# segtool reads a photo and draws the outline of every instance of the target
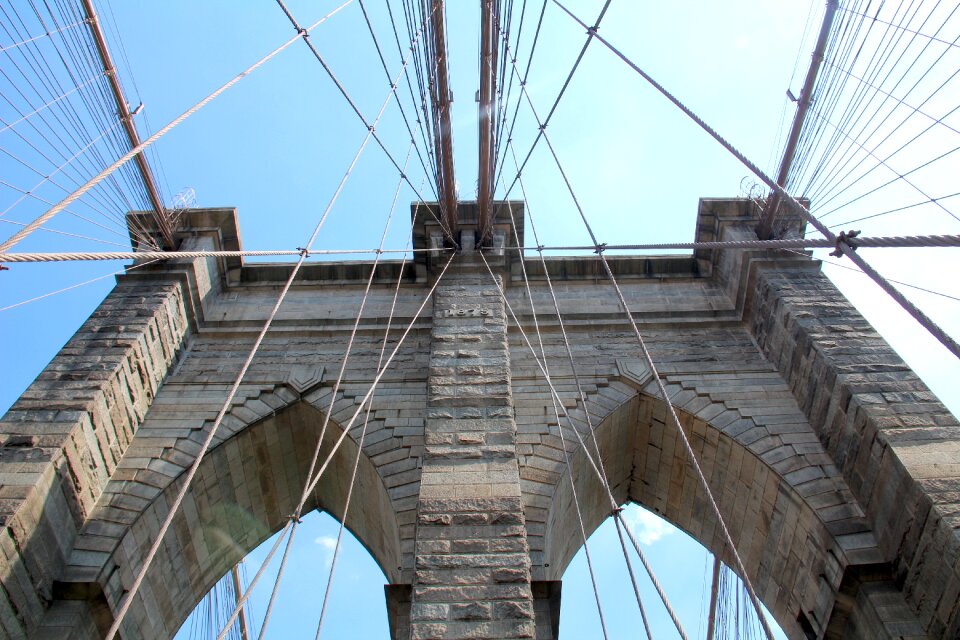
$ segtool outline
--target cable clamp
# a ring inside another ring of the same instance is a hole
[[[384,252],[382,249],[378,248],[373,252],[378,256],[384,253]]]
[[[616,507],[616,508],[612,510],[611,515],[613,517],[619,517],[622,513],[624,511],[624,507],[620,506],[622,507]]]
[[[594,25],[594,26],[588,28],[586,33],[592,36],[597,34],[598,29],[598,25]]]
[[[539,130],[542,132],[544,132],[546,128],[547,124],[548,123],[544,123],[539,126]]]
[[[1,265],[0,266],[0,271],[5,271],[10,270],[9,267],[8,267]]]
[[[368,127],[367,127],[369,132],[372,133],[376,130],[375,129],[374,125],[368,125]]]
[[[301,524],[302,520],[299,514],[297,513],[293,513],[287,516],[288,520],[289,520],[296,523],[297,524]]]
[[[598,255],[603,253],[606,249],[607,245],[607,243],[601,243],[597,245],[596,246],[594,252],[594,253],[599,254]]]
[[[537,246],[536,250],[540,253],[542,253],[545,249],[545,245],[541,244]]]
[[[300,36],[304,38],[308,38],[310,34],[306,28],[300,28],[296,30],[298,31],[297,32]]]
[[[836,257],[843,257],[843,250],[841,245],[848,245],[854,252],[857,248],[854,240],[861,232],[857,230],[850,230],[846,232],[841,231],[836,240],[836,248],[829,255]]]
[[[307,247],[296,247],[297,251],[299,251],[301,257],[309,258],[310,257],[310,253]]]

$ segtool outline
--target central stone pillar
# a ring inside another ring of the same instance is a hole
[[[497,288],[479,258],[461,254],[435,292],[425,442],[415,548],[415,572],[411,597],[410,640],[433,638],[534,638],[536,634],[529,554],[521,497],[504,303]]]

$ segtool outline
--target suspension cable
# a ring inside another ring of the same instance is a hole
[[[855,253],[854,247],[833,235],[827,227],[786,191],[756,165],[659,83],[600,35],[596,34],[596,38],[689,117],[759,178],[777,195],[790,210],[801,216],[820,231],[828,239],[837,241],[838,249],[866,273],[891,297],[958,358],[960,358],[960,344],[949,335],[938,325],[897,290],[878,272],[861,257]],[[561,9],[582,26],[587,26],[558,0],[553,0]]]
[[[588,407],[586,395],[583,390],[557,298],[542,251],[539,251],[539,256],[560,328],[571,369],[587,421],[587,426],[596,452],[602,482],[612,497],[612,492],[609,487],[609,480],[605,468]],[[631,561],[624,541],[619,519],[615,518],[615,523],[624,558],[636,599],[647,639],[651,640],[652,636]],[[521,268],[533,316],[538,339],[546,366],[546,353],[543,347],[540,331],[525,265],[521,255]],[[525,213],[536,241],[539,246],[539,237],[532,213],[527,205]],[[515,217],[507,194],[506,198],[516,243],[520,244]],[[519,165],[512,141],[507,142],[516,167],[519,173]],[[529,203],[523,180],[518,180],[525,203]],[[613,513],[619,513],[615,500],[613,500]]]
[[[207,96],[114,162],[27,226],[0,244],[0,251],[5,251],[18,243],[45,222],[64,209],[135,156],[150,146],[160,138],[228,89],[301,38],[301,32],[278,47]],[[311,31],[354,1],[346,0],[345,2],[312,25],[306,28],[305,32]]]
[[[626,522],[621,521],[635,545],[638,554],[647,571],[652,582],[681,636],[686,640],[687,637],[665,593],[662,589],[644,555],[635,541]],[[537,355],[536,351],[526,334],[521,327],[520,332],[521,336],[531,353],[547,384],[554,402],[562,407],[562,402],[552,380],[548,374],[544,364]],[[585,457],[591,466],[603,486],[603,477],[597,465],[581,437],[578,430],[570,421],[565,409],[562,415],[566,418],[571,429],[578,439]],[[519,321],[501,287],[500,296],[515,324],[520,327]],[[609,487],[605,486],[609,497]]]
[[[735,240],[634,244],[617,244],[601,243],[590,245],[542,245],[504,248],[509,251],[574,251],[657,250],[740,249],[752,250],[775,249],[803,249],[836,248],[839,240],[801,238],[774,240]],[[247,257],[289,256],[299,255],[300,250],[212,250],[182,251],[167,252],[153,251],[131,252],[30,252],[0,253],[0,263],[24,263],[78,261],[127,260],[135,259],[166,260],[212,257],[224,258]],[[945,248],[960,247],[960,235],[883,236],[879,237],[854,235],[845,237],[841,243],[854,249],[863,248]],[[436,252],[433,248],[414,249],[349,249],[311,250],[310,255],[345,255],[413,252],[417,253]]]

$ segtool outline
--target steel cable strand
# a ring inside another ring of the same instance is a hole
[[[530,52],[522,79],[519,84],[522,86],[526,83],[532,64],[534,55],[536,52],[547,6],[549,0],[544,0],[541,8],[531,46]],[[506,137],[508,141],[512,138],[513,133],[519,114],[520,107],[522,103],[522,98],[518,96],[517,101]],[[500,161],[496,173],[498,184],[506,159],[506,154]],[[509,59],[512,67],[516,68],[516,56],[511,54],[509,48],[503,60]],[[511,72],[511,81],[513,76]]]
[[[677,616],[659,582],[653,573],[652,568],[646,560],[645,555],[637,544],[626,522],[620,520],[632,541],[641,560],[656,590],[668,613],[681,636],[685,640],[687,636]],[[532,354],[537,365],[547,384],[554,403],[562,407],[562,401],[543,363],[537,355],[533,346],[526,334],[522,329],[518,319],[504,293],[501,288],[500,295],[515,324],[520,328],[521,337]],[[577,437],[580,443],[584,456],[589,463],[603,487],[603,477],[597,465],[581,437],[578,430],[570,423],[568,413],[564,410],[562,415],[567,418],[569,427]]]
[[[39,231],[85,240],[114,246],[122,248],[127,248],[123,244],[91,236],[82,235],[60,230],[41,227]],[[4,218],[0,217],[0,222],[24,227],[27,223]]]
[[[960,47],[956,42],[947,41],[925,33],[904,26],[900,24],[894,24],[880,19],[874,16],[870,18],[876,22],[883,24],[892,26],[893,27],[939,43],[948,45],[948,47],[956,48]],[[839,8],[843,11],[860,16],[869,17],[864,14],[855,12],[855,10],[841,6]]]
[[[846,132],[840,131],[844,136],[849,138],[853,144],[877,161],[877,163],[874,168],[881,166],[889,170],[895,175],[895,179],[884,184],[887,185],[899,180],[905,183],[960,223],[960,217],[955,214],[943,205],[934,199],[912,181],[906,178],[907,176],[924,167],[928,166],[937,160],[941,159],[951,154],[960,149],[960,145],[952,150],[939,156],[933,160],[926,163],[909,171],[902,173],[890,166],[887,161],[907,146],[906,144],[902,146],[896,151],[882,159],[877,156],[874,151],[868,149],[858,141],[849,137]],[[914,141],[924,134],[931,130],[936,123],[933,123],[909,142]],[[822,215],[821,218],[837,210],[839,209],[835,208],[826,214]],[[831,126],[835,126],[825,118],[823,119]],[[852,201],[840,206],[843,207],[848,206]],[[824,204],[830,201],[829,198]],[[866,173],[872,172],[872,169]],[[960,109],[959,105],[956,109]]]
[[[339,555],[343,534],[349,511],[355,486],[357,472],[367,433],[372,403],[368,403],[358,444],[342,518],[340,520],[339,528],[325,590],[315,638],[319,640],[326,612],[333,581],[334,573]],[[352,344],[375,274],[380,254],[378,253],[374,261],[366,286],[350,340]],[[380,249],[384,245],[403,182],[402,176],[398,181],[389,212],[380,241]],[[387,329],[382,343],[377,366],[378,372],[381,367],[393,311],[393,306]],[[404,163],[405,172],[415,143],[411,140],[411,145]],[[344,360],[344,364],[351,350],[349,345]],[[333,401],[327,414],[332,414],[333,408]],[[336,398],[335,390],[331,397]],[[402,274],[402,268],[398,280]],[[319,454],[319,447],[316,453]]]
[[[396,88],[395,83],[391,89],[391,93],[384,102],[372,125],[368,130],[336,189],[304,249],[300,251],[300,259],[292,273],[290,282],[297,272],[305,257],[309,252],[324,222],[338,198],[373,134],[374,128],[379,121],[384,112],[392,94]],[[332,396],[330,408],[325,416],[318,442],[307,476],[308,481],[313,472],[320,450],[321,445],[328,425],[333,406],[345,369],[362,310],[366,300],[365,294],[350,338]],[[313,487],[305,489],[291,517],[293,521],[299,521],[302,508]],[[239,603],[223,631],[225,633],[239,613],[242,603]],[[287,557],[291,540],[284,553],[284,559]],[[378,262],[381,251],[378,250],[376,254]],[[370,277],[371,281],[375,272],[375,265]],[[302,32],[298,31],[298,39]],[[248,591],[255,585],[251,584]],[[400,172],[403,177],[403,167]],[[223,640],[221,635],[217,640]],[[278,582],[282,571],[278,575]]]
[[[597,39],[699,126],[760,179],[795,213],[801,216],[820,231],[826,239],[837,240],[825,224],[816,218],[791,195],[780,186],[756,165],[665,88],[597,33]],[[956,356],[960,359],[960,345],[931,319],[891,285],[845,242],[838,242],[839,249],[872,278],[914,318]],[[559,6],[573,19],[580,24],[585,24],[557,0],[552,0]]]
[[[8,123],[0,129],[0,133],[14,127],[46,109],[51,107],[88,85],[98,80],[98,76],[88,80],[84,83],[73,87],[73,88],[46,102],[29,113],[21,116],[18,120]]]
[[[70,100],[51,110],[51,114],[73,144],[79,146],[83,139],[90,140],[93,136]],[[65,90],[57,75],[49,73],[51,66],[37,47],[33,46],[18,52],[47,92],[52,96]],[[75,85],[80,85],[82,78],[74,72],[83,68],[72,51],[68,51],[66,58],[55,38],[51,38],[51,43],[70,81]],[[44,114],[39,119],[57,139],[59,144],[52,143],[49,138],[31,122],[30,127],[62,158],[66,157],[62,149],[71,147],[57,132],[56,128],[47,121]],[[116,181],[107,184],[113,185],[113,193],[103,184],[98,190],[102,198],[101,202],[110,209],[108,201],[112,200],[114,206],[123,210],[125,197]],[[97,117],[102,115],[91,102],[85,91],[78,94],[90,118],[99,123],[102,131],[110,131],[109,122]],[[32,90],[42,99],[43,94],[11,55],[10,60]],[[94,146],[93,155],[101,166],[107,163]],[[86,175],[78,171],[78,176],[71,176],[79,185],[86,179]],[[60,38],[69,49],[68,35],[72,38],[76,34],[61,34]],[[14,84],[15,89],[29,105],[33,102]],[[92,164],[84,167],[84,171],[96,172],[99,166]],[[28,142],[36,151],[55,166],[56,163]],[[38,11],[33,8],[39,22],[47,28]],[[66,125],[58,113],[59,110],[71,126]],[[67,56],[73,63],[73,68],[67,60]],[[18,12],[13,10],[23,24]],[[51,12],[55,24],[59,24]],[[79,139],[73,134],[78,133]]]
[[[696,473],[722,531],[726,542],[748,587],[756,612],[764,627],[767,637],[772,640],[773,635],[763,615],[760,604],[744,566],[707,481],[671,402],[668,394],[620,288],[598,242],[552,145],[549,137],[545,132],[544,138],[591,239],[597,247],[597,254],[612,284],[637,339],[645,360],[656,382],[662,398],[669,411],[673,425],[677,431],[689,459]],[[534,110],[534,115],[540,123],[539,117]],[[558,0],[553,1],[561,6]]]
[[[17,48],[36,41],[46,37],[52,37],[54,34],[71,29],[86,23],[86,20],[82,20],[39,35],[14,43],[5,46],[0,49],[0,53]]]
[[[891,283],[910,288],[926,293],[949,299],[960,303],[960,298],[952,295],[897,280],[889,279]],[[827,259],[820,259],[823,263],[829,266],[837,267],[863,275],[868,275],[859,269],[845,265],[841,263]],[[807,254],[789,249],[784,250],[807,258]]]
[[[866,161],[867,155],[863,157],[847,170],[848,165],[853,161],[853,157],[840,165],[835,171],[846,169],[845,173],[834,178],[832,183],[822,185],[813,196],[822,201],[822,207],[847,191],[858,182],[875,171],[878,165],[873,166],[862,173],[856,178],[848,182],[844,188],[837,191],[844,181]],[[910,112],[903,117],[898,124],[892,126],[887,134],[868,151],[869,156],[874,157],[873,152],[877,151],[883,143],[890,139],[899,129],[918,113],[925,115],[920,109],[944,89],[960,72],[960,69],[952,74],[926,97],[918,106],[914,107],[907,105],[902,100],[898,101],[909,108]],[[882,163],[892,158],[929,131],[937,124],[947,125],[943,121],[957,111],[956,107],[939,118],[928,117],[934,122],[889,154],[880,162]],[[862,145],[856,142],[857,136],[850,136],[861,150],[866,148],[866,144],[895,113],[895,106],[877,125],[870,133]],[[943,57],[941,54],[903,96],[907,98]],[[897,84],[905,78],[906,71]],[[879,110],[871,117],[876,117]],[[849,144],[847,148],[853,148]],[[826,121],[826,117],[822,118]]]
[[[693,449],[684,431],[662,380],[613,273],[598,242],[597,254],[615,290],[620,303],[638,340],[641,351],[657,385],[661,396],[669,411],[672,424],[680,437],[686,453],[696,473],[713,512],[724,535],[724,539],[732,553],[747,586],[755,609],[769,640],[773,640],[773,635],[763,615],[760,603],[722,515],[700,466]],[[597,241],[556,154],[549,137],[545,135],[545,140],[589,234],[593,242]],[[632,533],[628,530],[628,534],[633,541]]]
[[[494,156],[495,162],[500,156],[500,151],[504,134],[514,79],[513,73],[508,73],[508,57],[510,53],[508,48],[504,47],[501,63],[500,78],[501,96],[502,96],[500,109],[497,115],[497,129],[495,137]],[[527,0],[523,0],[514,48],[514,50],[519,50],[522,38],[527,6]],[[501,89],[506,80],[507,88],[505,92]],[[513,13],[511,0],[510,20],[512,21]]]
[[[595,22],[593,27],[587,27],[587,38],[550,109],[545,119],[538,122],[539,130],[518,171],[518,176],[526,166],[530,159],[540,140],[545,134],[546,128],[549,124],[562,98],[585,55],[590,43],[597,35],[597,31],[610,5],[611,0],[606,0]],[[520,85],[523,92],[529,99],[529,95],[526,91],[526,78]],[[507,188],[507,192],[512,191],[513,183]],[[509,57],[509,47],[507,51]]]
[[[558,401],[558,396],[554,393],[551,398],[566,469],[570,481],[571,493],[589,573],[603,637],[608,638],[607,630],[589,546],[581,508],[566,441],[563,430]],[[540,367],[549,386],[553,386],[538,325],[535,320],[535,325],[543,359]],[[509,309],[509,304],[501,287],[487,261],[482,251],[480,256],[490,275],[492,281],[497,288],[505,304]],[[510,313],[514,321],[534,355],[540,364],[540,360],[511,307]],[[567,419],[568,425],[577,433],[576,427],[570,422],[568,413],[564,410],[564,415]]]
[[[438,284],[442,279],[456,254],[451,253],[450,257],[428,292],[413,318],[406,328],[396,346],[375,378],[370,388],[361,400],[352,416],[344,427],[342,432],[324,462],[311,480],[307,493],[313,491],[354,424],[360,413],[372,396],[383,375],[385,374],[404,341],[422,312],[426,304],[431,298]],[[303,501],[298,507],[303,507]]]
[[[23,263],[144,259],[161,260],[214,257],[219,258],[284,256],[299,255],[300,250],[277,250],[207,251],[86,252],[24,252],[0,254],[0,263]],[[741,249],[751,250],[836,248],[837,240],[798,238],[778,240],[745,240],[634,244],[602,244],[604,251],[624,250]],[[853,248],[948,248],[960,246],[960,235],[920,235],[886,237],[856,236],[848,237],[843,241]],[[311,250],[311,255],[337,255],[395,253],[425,253],[436,249],[425,248],[421,249],[349,249]],[[549,246],[507,247],[508,251],[567,251],[596,250],[598,245],[559,245]]]
[[[821,202],[820,207],[824,207],[841,195],[845,193],[856,184],[881,166],[886,166],[886,160],[888,160],[931,130],[942,120],[960,110],[960,104],[939,119],[929,125],[923,130],[855,179],[849,182],[846,187],[834,193],[828,198]],[[960,150],[960,145],[922,164],[902,173],[894,171],[896,177],[860,195],[847,200],[841,204],[836,206],[820,216],[822,218],[854,203],[884,188],[905,177],[925,168],[930,165]],[[938,204],[938,207],[942,209],[952,217],[957,218],[953,212]],[[877,151],[879,144],[867,153],[872,157],[876,157],[872,151]]]
[[[391,80],[391,75],[381,47],[375,33],[363,0],[358,0],[367,28],[376,50],[383,69],[387,77],[389,83]],[[415,141],[415,135],[411,127],[405,110],[399,97],[397,95],[396,102],[406,129],[411,141]],[[418,146],[414,143],[417,154],[421,167],[426,175],[431,175]],[[434,190],[434,196],[439,199],[438,195]],[[396,82],[400,82],[400,77],[398,77]]]
[[[808,158],[813,152],[815,147],[824,142],[816,132],[811,133],[810,128],[817,124],[805,119],[802,125],[795,155],[785,179],[785,185],[791,185],[795,181],[794,177],[803,173],[807,165]],[[824,53],[824,59],[830,59],[838,55],[849,57],[853,39],[848,36],[852,25],[848,22],[834,20],[828,35],[826,46]],[[810,97],[815,102],[825,86],[831,86],[834,81],[834,70],[829,67],[818,75]],[[827,97],[835,104],[836,99],[835,95]]]
[[[116,271],[112,272],[50,292],[14,303],[0,308],[0,312],[6,311],[62,293],[114,276],[120,275],[128,272],[157,262],[156,260],[151,260]]]
[[[953,193],[918,202],[877,213],[837,223],[831,224],[828,228],[832,230],[866,220],[884,216],[931,203],[931,201],[936,201],[949,199],[960,196],[960,192]]]
[[[876,151],[882,143],[889,139],[891,135],[919,111],[923,106],[937,95],[959,72],[955,71],[916,107],[910,107],[910,112],[903,117],[897,125],[892,126],[891,131],[871,150]],[[843,182],[849,176],[864,162],[865,158],[861,158],[857,163],[838,178],[834,178],[833,185],[828,190],[821,189],[824,198],[829,197],[826,201],[827,203],[843,193],[851,186],[874,170],[875,166],[863,174],[839,192],[835,191]],[[904,99],[910,96],[932,70],[934,66],[941,61],[946,52],[943,52],[913,84],[904,95]],[[896,110],[892,110],[881,119],[868,136],[869,140],[894,114]],[[907,76],[927,47],[926,46],[903,73],[893,88],[895,89]],[[941,121],[953,113],[955,109],[940,118],[937,122]],[[926,130],[906,143],[904,147],[908,145],[925,132]],[[903,147],[886,157],[888,159],[900,151]],[[839,168],[844,168],[849,164],[849,160]],[[958,9],[954,8],[950,15],[952,16]],[[875,115],[879,112],[879,108]]]
[[[831,186],[824,182],[818,189],[817,194],[823,193],[824,197],[832,192],[854,171],[861,165],[865,158],[861,158],[856,164],[840,177],[835,177]],[[905,65],[905,69],[891,89],[895,90],[908,76],[921,57],[927,50],[930,45],[929,41],[914,58],[910,65]],[[944,52],[928,67],[904,94],[904,99],[910,96],[931,71],[942,59],[946,52]],[[904,124],[925,104],[937,94],[946,83],[936,89],[917,107],[909,107],[912,112],[908,114],[890,131],[895,131]],[[858,133],[851,136],[856,139],[865,131],[870,123],[874,121],[888,101],[884,100],[868,118],[862,118],[863,124]],[[896,104],[887,114],[883,116],[866,137],[866,141],[871,139],[894,114],[896,109]],[[837,168],[836,173],[845,168],[853,159],[853,155]],[[880,145],[888,139],[891,134],[887,134],[878,144],[874,146],[874,150],[878,149]],[[948,20],[957,12],[956,6],[946,20]],[[868,77],[864,82],[867,86],[873,86]],[[930,14],[924,20],[923,24],[932,17],[933,9]],[[887,78],[893,73],[894,67],[887,72]],[[938,28],[937,33],[945,27],[945,22]],[[837,71],[846,73],[845,69],[841,66]],[[911,45],[916,38],[914,37],[907,45]],[[946,81],[951,81],[953,76]],[[937,6],[940,4],[938,0]]]
[[[858,125],[860,130],[848,137],[855,139],[860,136],[883,109],[888,100],[882,98],[870,116],[864,115],[879,95],[876,91],[869,92],[870,84],[858,83],[852,90],[852,95],[847,102],[839,121],[842,134]],[[894,38],[884,38],[892,30],[888,27],[879,37],[883,47],[875,48],[866,64],[866,76],[871,82],[880,76],[900,44],[905,33],[894,31]],[[852,148],[847,144],[837,159],[832,153],[816,166],[816,172],[822,177],[821,184],[840,169],[828,170],[826,161],[829,160],[831,168],[839,164],[841,168],[852,160]],[[833,94],[838,99],[843,95],[851,79],[849,75],[839,75],[839,87],[827,86],[828,94]],[[860,41],[861,50],[866,44],[876,23],[871,21],[866,33]],[[807,192],[811,199],[816,199],[817,188],[815,179],[808,184]],[[895,67],[891,66],[880,81],[881,84],[894,73]],[[904,47],[900,57],[910,48],[915,38],[911,38]],[[922,5],[917,5],[912,16],[918,15]],[[905,72],[894,86],[896,88],[908,72]],[[832,135],[837,143],[841,141],[836,132]],[[905,8],[905,14],[909,12],[913,2]],[[838,73],[848,65],[844,65],[837,68]],[[881,126],[882,122],[874,128],[874,132]],[[823,112],[833,113],[833,109]]]
[[[18,243],[38,227],[61,211],[107,177],[133,157],[149,147],[160,138],[221,94],[301,38],[302,34],[298,33],[197,103],[107,167],[53,207],[37,218],[25,228],[1,244],[0,251],[4,251]],[[355,0],[346,1],[312,25],[306,28],[306,32],[311,31]]]
[[[415,121],[426,151],[431,169],[430,175],[436,179],[436,161],[432,152],[432,146],[429,137],[428,130],[425,125],[428,120],[426,116],[424,95],[422,89],[422,81],[420,75],[420,67],[422,63],[419,56],[419,51],[415,51],[413,57],[413,65],[418,85],[418,92],[422,98],[419,104],[413,91],[413,83],[410,77],[409,69],[404,69],[404,76],[412,104],[419,112]],[[399,37],[399,32],[391,6],[390,0],[384,0],[387,9],[395,42],[399,56],[403,59],[403,51]],[[409,41],[413,43],[412,33],[408,31]],[[406,7],[403,7],[405,13],[404,17],[406,22]],[[424,115],[422,120],[420,114]]]
[[[588,428],[595,448],[603,483],[609,494],[613,495],[609,488],[609,481],[590,416],[585,395],[582,388],[559,307],[543,254],[538,252],[551,295],[576,385],[587,420]],[[628,572],[635,595],[647,639],[651,640],[652,636],[634,572],[624,540],[619,521],[614,519]],[[543,344],[523,256],[521,253],[520,262],[526,290],[531,306],[537,336],[544,362],[546,365],[546,354]],[[516,244],[520,244],[515,217],[507,194],[507,202]],[[526,211],[535,240],[539,246],[539,238],[529,206]],[[521,179],[519,183],[525,202],[529,203],[523,182]],[[519,167],[512,143],[508,143],[516,166]],[[614,499],[613,512],[617,513],[617,506]]]
[[[68,194],[72,187],[68,187],[53,179],[53,175],[57,174],[60,168],[65,167],[68,163],[64,164],[47,174],[44,173],[27,162],[4,148],[0,147],[0,153],[6,155],[31,172],[41,177],[43,179],[28,190],[23,190],[4,181],[0,181],[3,185],[19,192],[25,197],[30,197],[34,199],[47,202],[32,193],[32,190],[47,182]],[[81,203],[106,221],[121,224],[119,215],[115,212],[110,211],[110,203],[105,204],[97,194],[90,195],[96,201],[97,206],[87,200]],[[149,239],[142,235],[134,228],[129,231],[145,244],[150,245]],[[10,206],[15,206],[24,199],[20,198]],[[78,214],[71,212],[74,216],[90,221]],[[74,181],[72,177],[66,174],[63,176],[69,180]],[[89,221],[97,226],[105,227],[94,222]],[[4,211],[1,215],[5,215],[8,211]],[[106,210],[100,206],[107,206]],[[124,234],[116,233],[122,237]]]
[[[401,76],[412,56],[413,46],[409,48],[407,55],[404,59],[400,73],[390,85],[391,89],[380,109],[377,118],[372,125],[368,122],[341,82],[309,39],[309,29],[304,30],[286,6],[283,0],[275,0],[297,32],[296,38],[301,38],[307,46],[353,111],[387,157],[390,162],[401,175],[422,202],[426,200],[406,174],[376,132],[376,125],[391,99],[395,97],[397,87]],[[419,38],[422,31],[418,31],[415,37]],[[0,245],[0,250],[4,249]]]
[[[109,227],[69,209],[65,209],[65,213],[99,228],[109,233],[128,240],[128,236],[120,232],[113,228]],[[0,186],[3,186],[49,206],[52,206],[56,203],[31,193],[12,184],[0,178]],[[119,246],[127,247],[126,243]],[[28,223],[22,223],[24,227]]]

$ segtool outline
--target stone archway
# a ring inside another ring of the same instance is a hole
[[[170,638],[206,592],[229,568],[285,524],[299,499],[324,415],[307,402],[299,401],[239,431],[207,454],[122,626],[133,638]],[[102,631],[136,573],[181,482],[177,478],[144,508],[132,523],[116,533],[111,551],[96,555],[83,550],[109,539],[109,508],[115,501],[109,500],[93,514],[81,534],[67,570],[67,580],[55,588],[66,601],[99,590],[98,597],[91,598],[94,622]],[[370,553],[388,578],[395,582],[400,570],[400,528],[382,480],[367,455],[361,455],[347,526]],[[335,455],[322,480],[308,500],[304,512],[322,508],[336,517],[342,514],[358,445],[348,436]],[[323,458],[343,431],[331,420],[321,452]],[[96,575],[96,583],[68,581],[83,574]],[[56,601],[47,617],[56,623]],[[73,637],[99,637],[78,632]]]
[[[838,472],[818,478],[818,491],[813,496],[803,482],[792,482],[737,438],[681,409],[681,420],[759,596],[789,638],[800,638],[842,632],[853,604],[840,596],[867,573],[886,578],[890,568],[881,561],[874,537],[859,513],[861,524],[855,538],[838,533],[826,514],[837,500],[850,501],[848,489]],[[595,431],[612,492],[618,505],[635,502],[670,521],[731,566],[732,559],[675,432],[665,421],[665,404],[647,393],[635,393],[596,422]],[[560,474],[547,519],[543,544],[543,578],[557,581],[582,544],[568,474]],[[570,455],[584,524],[589,535],[611,515],[609,500],[579,445]]]

